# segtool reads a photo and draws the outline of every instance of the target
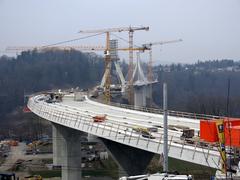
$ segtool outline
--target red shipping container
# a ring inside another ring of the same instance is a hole
[[[230,135],[229,132],[229,128],[226,128],[225,131],[225,142],[227,146],[230,146],[230,137],[231,139],[231,146],[236,147],[240,147],[240,126],[232,126],[230,129]]]
[[[200,120],[200,139],[205,141],[208,142],[216,142],[218,141],[218,137],[216,125],[216,121],[214,120]]]

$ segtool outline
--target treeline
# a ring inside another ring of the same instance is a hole
[[[234,69],[227,69],[220,71],[213,70],[220,67],[223,68],[235,67],[238,69],[240,62],[234,62],[231,60],[224,60],[222,61],[215,61],[199,62],[195,64],[189,65],[169,65],[173,69],[169,71],[164,71],[164,67],[163,69],[162,66],[155,67],[155,72],[158,77],[159,83],[153,87],[153,96],[156,104],[161,105],[162,103],[162,85],[164,81],[168,83],[169,107],[170,109],[175,110],[208,114],[217,115],[225,115],[229,114],[231,116],[240,117],[240,71],[234,71]],[[227,110],[228,82],[230,80],[230,91],[228,111]],[[199,71],[199,67],[203,67]],[[189,68],[183,68],[184,66]]]
[[[12,111],[17,107],[23,105],[25,95],[40,91],[59,88],[70,88],[74,87],[87,88],[92,86],[101,80],[104,67],[104,62],[102,58],[92,53],[82,53],[78,51],[64,51],[57,50],[53,51],[48,51],[44,52],[30,51],[24,52],[15,58],[10,58],[3,55],[0,59],[0,117],[3,118],[8,113]]]
[[[156,67],[155,66],[155,70],[166,71],[170,72],[173,71],[195,71],[195,73],[198,71],[208,71],[212,72],[221,71],[240,71],[240,61],[236,61],[228,59],[222,59],[224,60],[219,60],[197,61],[197,63],[191,64],[183,64],[179,63],[175,64],[175,63],[168,65],[160,65]]]

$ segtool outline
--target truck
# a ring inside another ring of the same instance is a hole
[[[134,130],[142,135],[142,137],[146,138],[155,139],[155,137],[149,132],[156,132],[155,128],[154,130],[152,129],[147,128],[143,127],[134,127],[133,130]]]

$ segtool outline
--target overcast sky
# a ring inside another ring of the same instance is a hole
[[[34,45],[41,46],[86,35],[76,33],[80,30],[89,29],[97,29],[114,27],[137,26],[150,26],[150,32],[139,31],[134,34],[135,44],[183,38],[183,42],[161,46],[155,46],[153,50],[153,55],[154,59],[157,63],[188,62],[192,63],[198,60],[221,59],[227,58],[230,59],[240,60],[240,0],[138,0],[37,0],[0,0],[0,53],[3,54],[3,50],[8,46],[17,46]],[[79,44],[104,44],[103,36],[80,41],[76,42]],[[127,33],[119,33],[118,35],[127,39]],[[127,46],[127,44],[120,41],[122,46]],[[148,57],[143,55],[143,59]]]

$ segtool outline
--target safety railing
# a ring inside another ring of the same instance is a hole
[[[204,114],[194,113],[178,111],[168,110],[168,114],[171,116],[187,118],[194,119],[202,119],[206,120],[217,119],[223,118],[223,116],[210,115]],[[110,103],[106,105],[110,105],[113,106],[127,109],[136,110],[144,112],[154,113],[159,114],[163,114],[163,109],[153,108],[146,107],[136,106],[125,104],[118,103],[114,102],[110,102]],[[91,98],[91,100],[101,103],[105,104],[107,104],[102,101],[94,98]]]
[[[147,136],[143,137],[143,134],[135,131],[131,126],[111,121],[106,121],[99,123],[94,122],[92,114],[86,115],[75,112],[61,110],[56,106],[49,103],[45,103],[44,101],[38,101],[34,97],[29,99],[28,107],[37,115],[56,123],[76,129],[98,136],[118,142],[124,144],[150,151],[156,153],[162,153],[163,137],[163,133],[154,133],[154,140],[152,136]],[[185,140],[181,140],[179,136],[171,135],[168,142],[169,148],[169,155],[173,157],[178,158],[189,161],[189,153],[185,152],[191,152],[192,156],[190,161],[197,159],[201,162],[203,157],[206,161],[199,163],[204,165],[208,165],[216,168],[216,162],[212,162],[212,159],[218,159],[219,155],[215,144],[208,144],[202,145],[200,141],[191,140],[191,144]]]

